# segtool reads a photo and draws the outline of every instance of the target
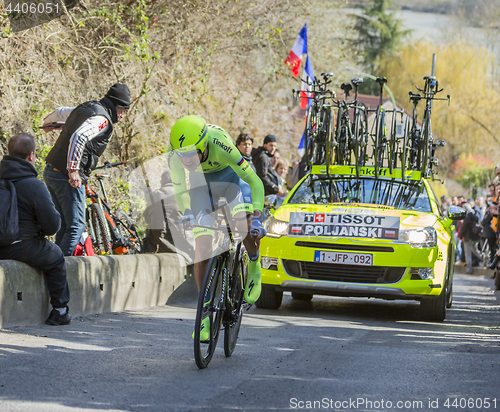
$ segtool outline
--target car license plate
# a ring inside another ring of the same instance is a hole
[[[315,251],[315,262],[323,263],[338,264],[348,265],[371,266],[373,265],[373,254],[352,253],[344,252],[322,251]]]

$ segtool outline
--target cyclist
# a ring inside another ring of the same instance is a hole
[[[245,290],[245,300],[249,303],[253,303],[259,298],[261,291],[261,266],[259,260],[260,239],[265,236],[265,230],[262,225],[262,211],[264,199],[264,184],[238,150],[229,134],[218,126],[208,125],[204,119],[194,114],[179,119],[172,128],[170,135],[170,146],[168,150],[168,161],[175,190],[175,198],[184,215],[180,220],[181,224],[194,224],[204,226],[214,226],[215,220],[210,213],[215,212],[214,199],[224,196],[232,209],[232,215],[239,231],[249,232],[243,241],[249,256],[248,275]],[[208,261],[212,253],[212,239],[213,231],[205,228],[193,227],[193,233],[195,240],[195,277],[198,289],[201,288]],[[203,340],[208,339],[208,325],[201,325],[206,332],[201,334]],[[189,173],[190,190],[187,190],[186,178],[186,169]]]

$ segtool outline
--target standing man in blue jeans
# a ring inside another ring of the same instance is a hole
[[[61,227],[56,236],[55,242],[61,249],[66,257],[72,255],[85,229],[85,187],[81,183],[86,181],[97,165],[99,158],[107,147],[113,132],[113,125],[123,118],[130,106],[130,94],[128,86],[117,82],[110,88],[105,97],[98,101],[91,101],[81,104],[75,108],[71,107],[60,107],[46,117],[42,129],[49,131],[55,129],[59,123],[64,125],[58,139],[46,158],[46,167],[44,173],[44,179],[56,208],[61,216]]]

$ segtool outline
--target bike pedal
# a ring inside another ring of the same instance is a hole
[[[243,310],[249,311],[248,310],[254,305],[246,302],[245,301],[242,305]]]

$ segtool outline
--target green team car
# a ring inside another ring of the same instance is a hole
[[[420,172],[407,171],[403,180],[400,169],[380,169],[377,180],[374,176],[374,167],[362,167],[357,177],[354,166],[330,166],[330,173],[326,174],[326,166],[313,166],[312,170],[290,193],[282,206],[272,212],[264,224],[268,233],[261,243],[262,293],[256,304],[259,308],[277,309],[281,304],[283,292],[288,290],[295,299],[310,300],[314,294],[336,296],[373,297],[391,300],[402,299],[420,301],[422,315],[426,320],[441,321],[445,319],[447,308],[451,307],[455,245],[452,233],[453,221],[465,218],[465,210],[452,206],[445,215],[441,214],[437,198],[427,180],[421,178]]]

